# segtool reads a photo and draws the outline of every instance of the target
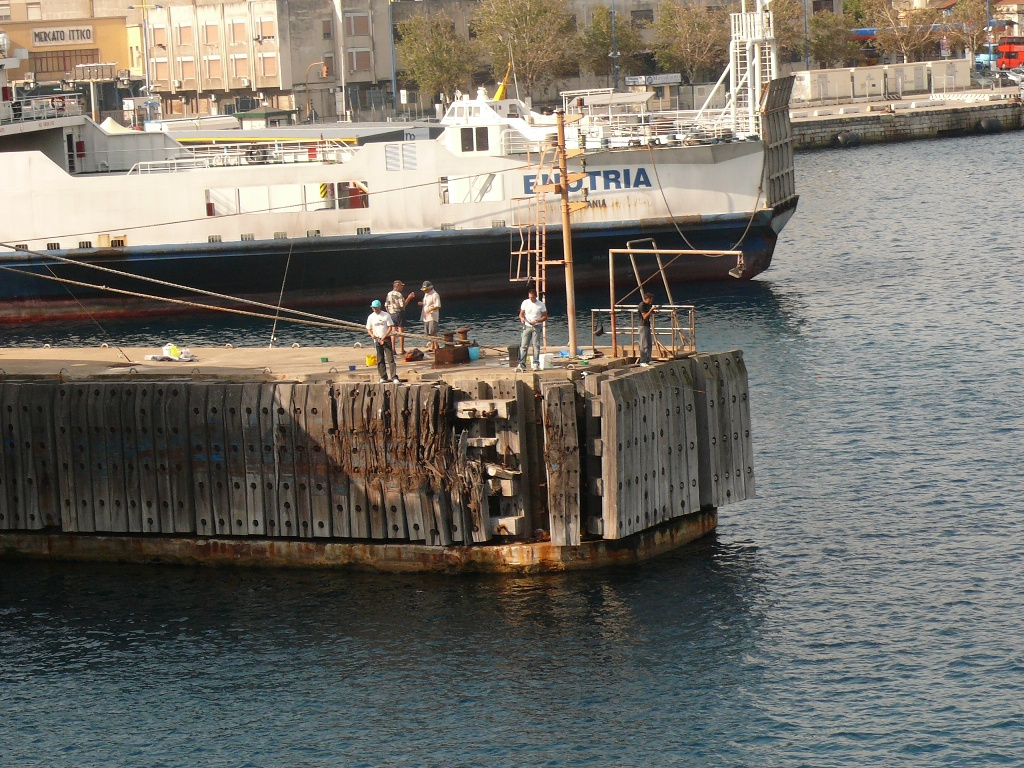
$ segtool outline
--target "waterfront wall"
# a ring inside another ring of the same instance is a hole
[[[187,377],[141,380],[121,375],[71,382],[38,378],[0,381],[0,426],[4,433],[0,463],[0,532],[35,532],[50,538],[46,552],[96,550],[82,540],[120,541],[123,536],[155,540],[203,541],[379,542],[437,548],[544,540],[554,547],[578,547],[585,539],[622,540],[694,517],[684,528],[704,531],[714,508],[754,496],[747,377],[741,351],[664,362],[648,368],[620,365],[513,377],[468,371],[408,384],[370,384],[358,381],[213,381]],[[232,550],[235,544],[191,552]],[[55,545],[66,535],[79,543]],[[99,549],[123,550],[124,542]]]
[[[803,150],[871,143],[894,142],[1019,130],[1024,126],[1024,106],[1018,98],[997,101],[932,107],[928,99],[921,102],[894,102],[889,105],[869,104],[849,104],[793,110],[792,130],[795,150]]]

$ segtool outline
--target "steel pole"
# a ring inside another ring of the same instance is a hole
[[[559,189],[561,201],[561,215],[566,297],[566,309],[569,339],[569,356],[574,359],[577,355],[576,310],[575,305],[574,268],[573,260],[568,193],[568,177],[565,144],[564,109],[556,109],[559,176]]]

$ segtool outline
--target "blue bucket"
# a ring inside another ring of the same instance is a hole
[[[480,359],[480,348],[477,346],[469,346],[469,357],[470,361],[476,361]]]

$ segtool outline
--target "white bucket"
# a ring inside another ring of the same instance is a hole
[[[543,353],[539,356],[540,358],[539,368],[542,370],[547,370],[552,367],[551,363],[552,355],[548,353]]]

